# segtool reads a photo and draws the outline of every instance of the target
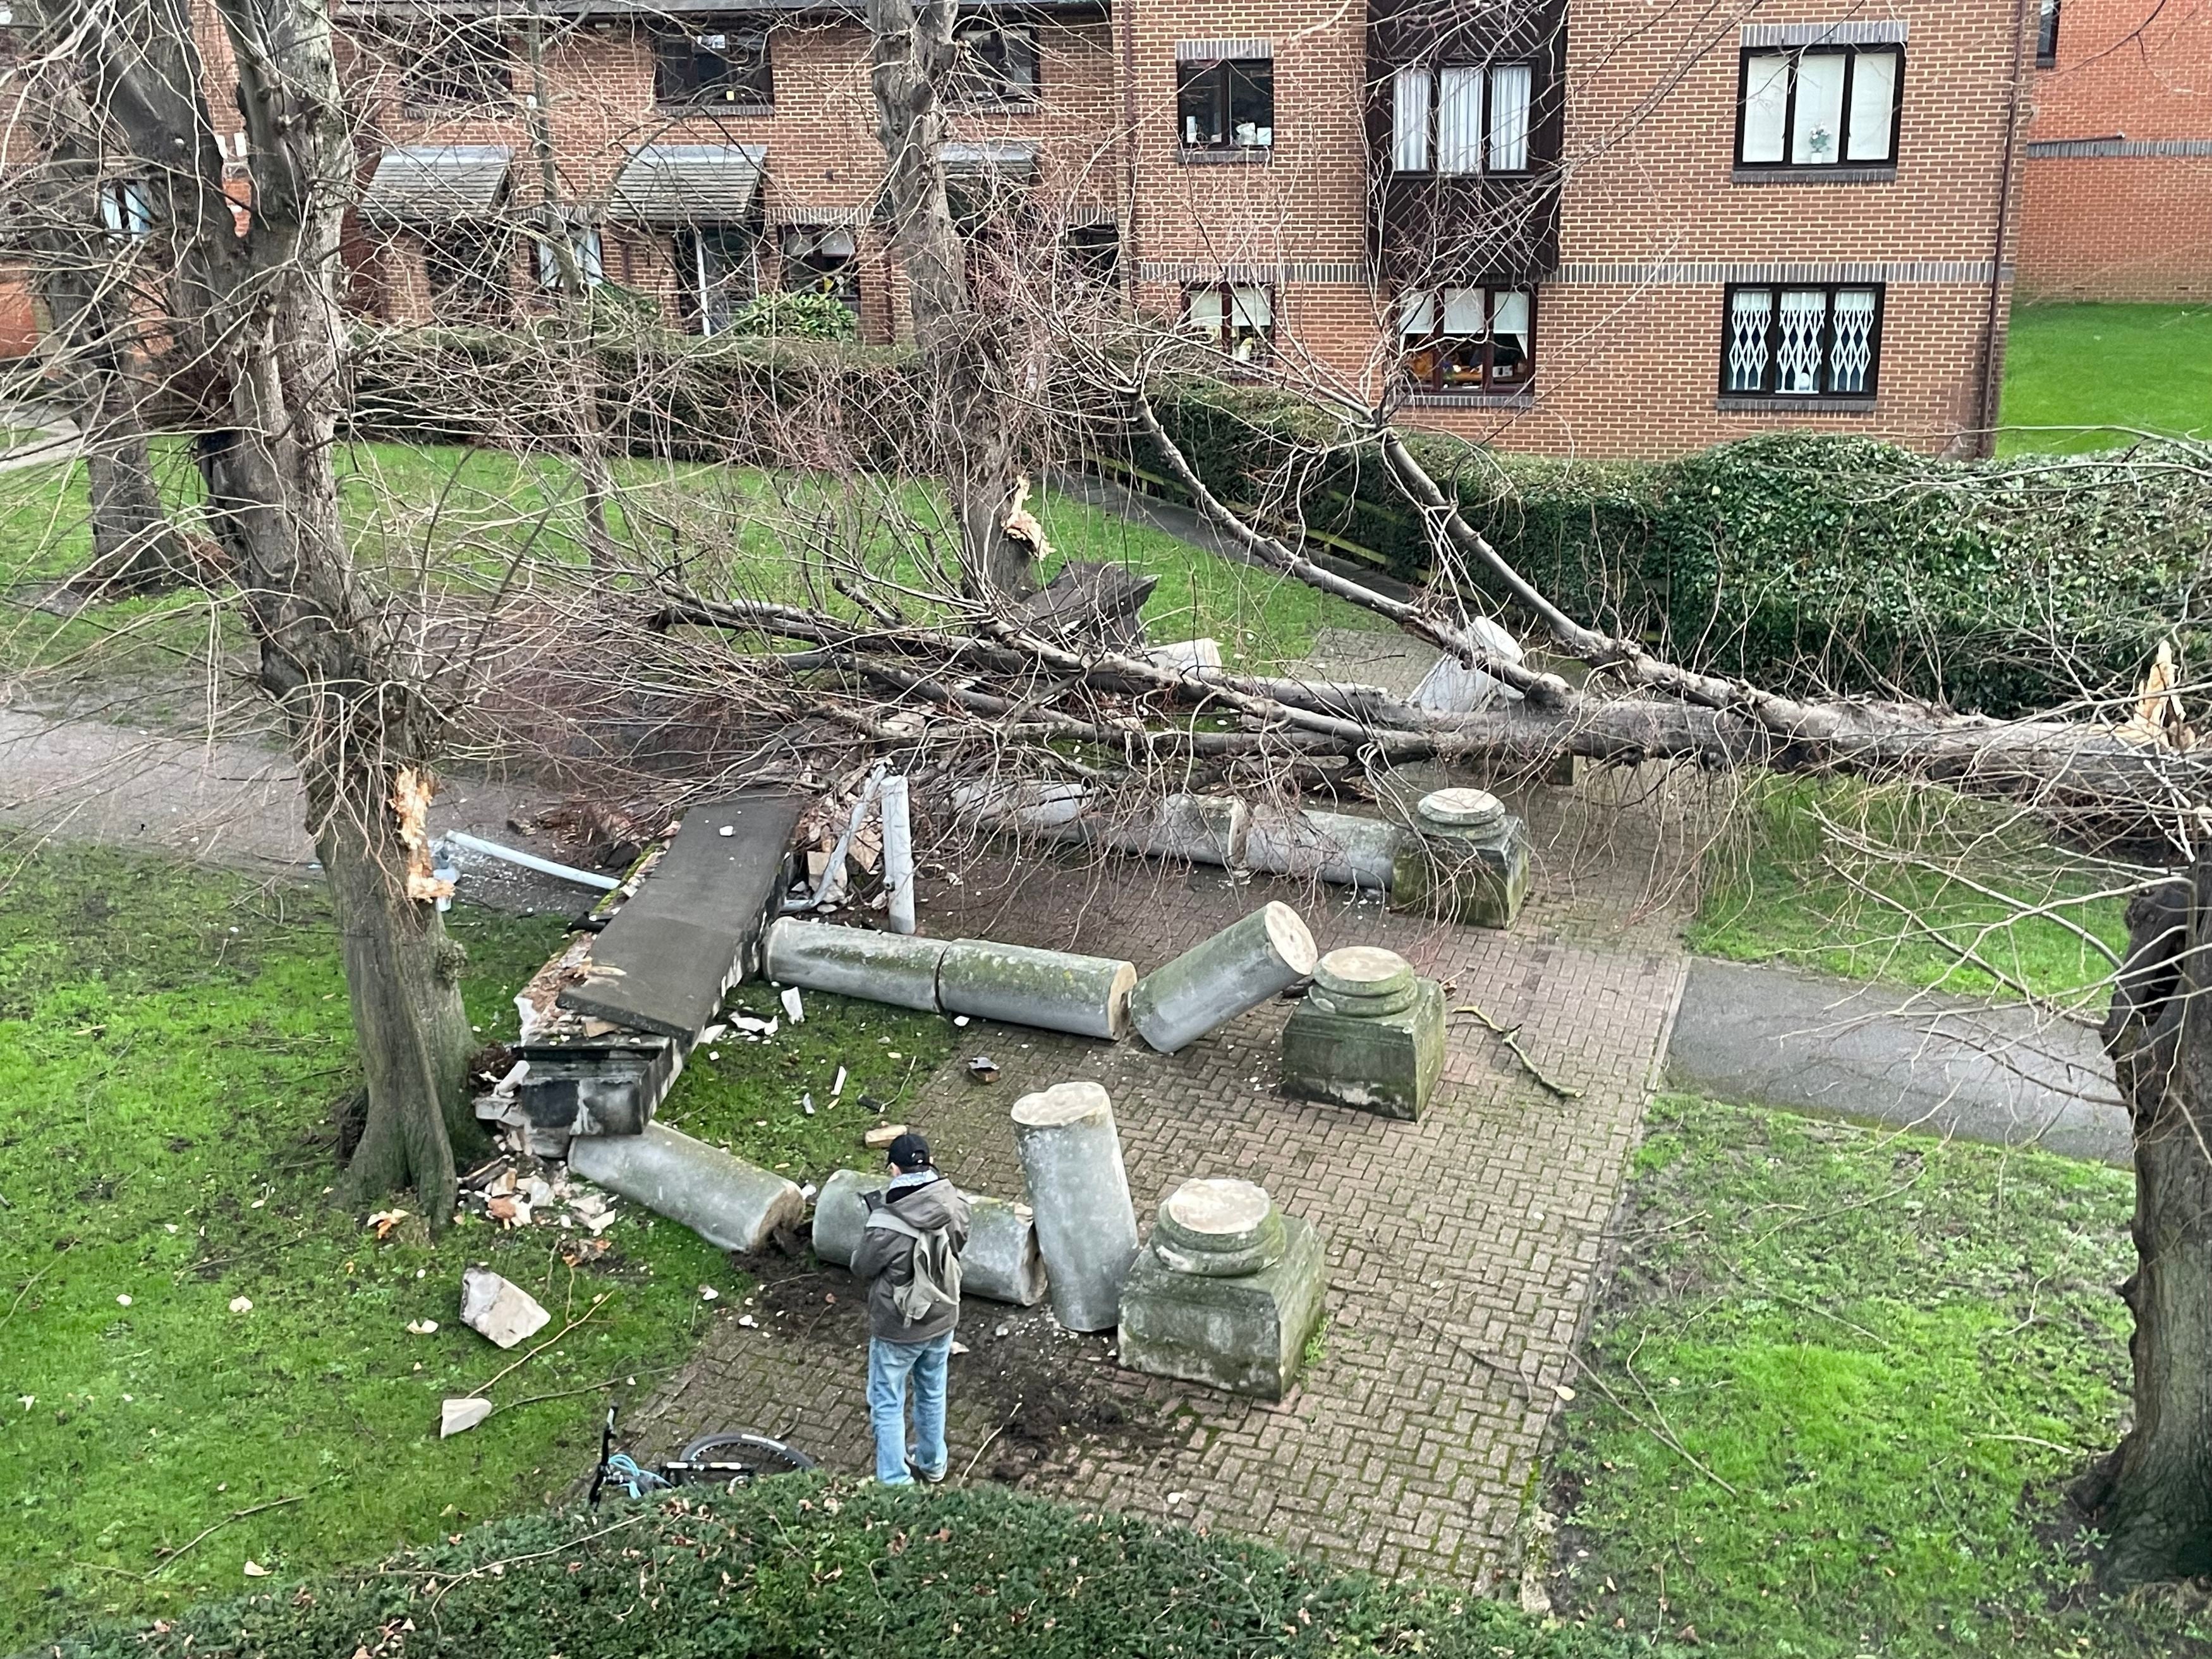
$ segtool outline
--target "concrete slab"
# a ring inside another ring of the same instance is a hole
[[[1693,958],[1667,1055],[1666,1075],[1675,1086],[1723,1098],[1885,1122],[1998,1145],[2034,1145],[2052,1152],[2125,1166],[2131,1162],[2131,1135],[2108,1060],[2094,1032],[2016,1004],[1994,1006],[1958,997],[1844,981],[1761,964],[1735,963]]]

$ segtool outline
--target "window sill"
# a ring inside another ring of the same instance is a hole
[[[1406,396],[1406,407],[1419,409],[1482,408],[1498,409],[1530,409],[1534,404],[1534,390],[1532,385],[1514,389],[1467,392],[1415,392]]]
[[[1896,181],[1897,169],[1893,164],[1850,167],[1735,167],[1730,182],[1740,185],[1844,185],[1886,184]]]
[[[771,103],[738,104],[713,100],[684,100],[663,101],[655,106],[664,118],[678,120],[709,117],[738,117],[750,118],[769,117],[775,113],[775,106]]]
[[[1179,159],[1182,165],[1267,165],[1272,161],[1272,146],[1255,146],[1248,148],[1218,149],[1180,148]]]
[[[1796,397],[1776,395],[1722,394],[1716,398],[1714,407],[1719,412],[1806,414],[1844,416],[1869,414],[1876,410],[1875,397]]]
[[[944,107],[948,114],[980,116],[994,115],[1031,115],[1042,113],[1044,106],[1039,99],[1022,98],[947,100]]]

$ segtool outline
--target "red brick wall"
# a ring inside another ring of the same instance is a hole
[[[2185,301],[2212,297],[2212,0],[2067,0],[2061,15],[2054,67],[2039,71],[2032,138],[2038,146],[2086,140],[2106,140],[2096,148],[2120,153],[2029,155],[2022,218],[2019,282],[2025,295],[2077,299]],[[2196,154],[2156,154],[2152,146],[2194,149]]]

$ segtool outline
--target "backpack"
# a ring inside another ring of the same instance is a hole
[[[949,1231],[942,1228],[924,1230],[915,1227],[885,1205],[871,1211],[866,1226],[890,1231],[912,1240],[910,1281],[893,1287],[892,1302],[907,1324],[920,1323],[940,1305],[958,1305],[962,1284],[962,1263],[951,1247]]]

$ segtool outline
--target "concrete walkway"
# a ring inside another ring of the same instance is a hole
[[[2033,1145],[2052,1152],[2124,1166],[2130,1162],[2130,1132],[2109,1063],[2094,1031],[2018,1005],[1994,1006],[1940,994],[1838,980],[1764,964],[1744,964],[1697,958],[1692,963],[1667,1058],[1666,1075],[1673,1085],[1715,1097],[1884,1122],[2002,1146]]]

